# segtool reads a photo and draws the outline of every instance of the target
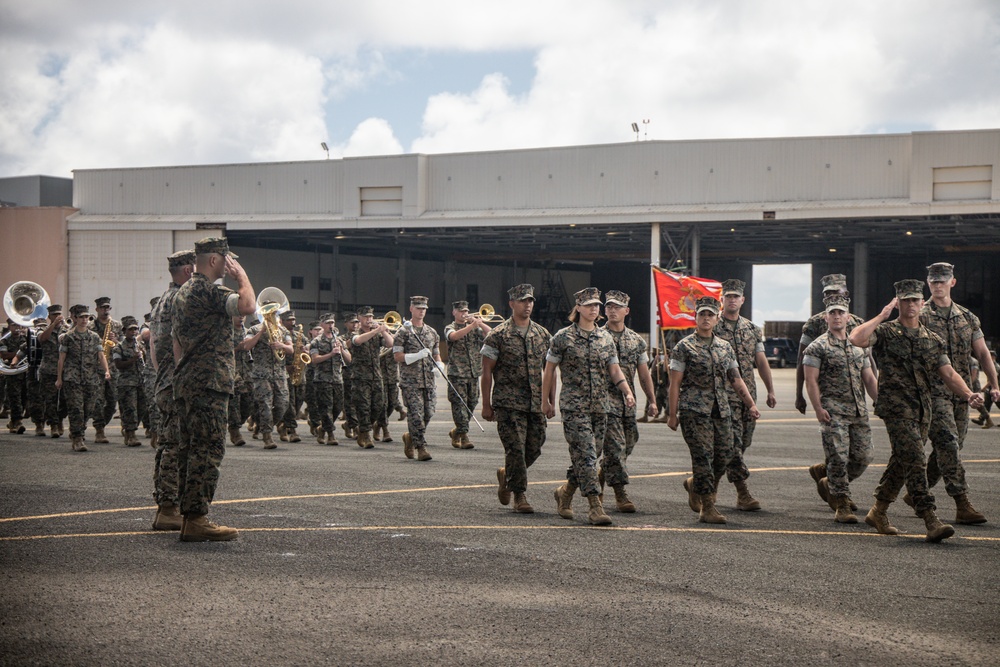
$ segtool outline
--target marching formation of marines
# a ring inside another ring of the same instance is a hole
[[[107,426],[118,411],[124,446],[136,447],[141,425],[155,450],[153,529],[180,531],[182,541],[235,540],[239,531],[207,520],[228,435],[233,446],[244,446],[243,426],[268,449],[277,449],[273,432],[284,442],[300,442],[299,422],[304,419],[318,444],[337,445],[336,422],[343,416],[345,436],[366,450],[393,441],[388,422],[393,411],[407,422],[402,454],[409,459],[432,461],[426,430],[435,413],[437,376],[447,383],[452,423],[449,443],[458,450],[474,449],[469,427],[481,402],[482,420],[496,423],[505,458],[496,475],[498,502],[526,515],[535,511],[527,499],[528,469],[540,457],[557,400],[570,460],[565,483],[552,490],[558,515],[573,520],[572,498],[578,489],[588,501],[587,521],[597,526],[613,523],[603,506],[604,486],[612,487],[616,511],[633,514],[638,508],[628,493],[628,460],[639,438],[638,421],[663,421],[681,432],[690,452],[693,475],[682,482],[691,508],[702,523],[727,523],[715,504],[723,475],[737,488],[736,509],[752,513],[763,506],[750,492],[745,458],[758,418],[756,375],[763,382],[769,409],[776,405],[773,381],[764,352],[762,331],[740,313],[746,284],[733,278],[722,283],[721,301],[708,295],[696,300],[694,332],[663,350],[626,326],[630,297],[622,291],[579,290],[566,327],[553,334],[532,320],[534,287],[524,283],[508,290],[510,317],[496,324],[491,312],[470,312],[468,301],[455,301],[442,336],[425,321],[429,298],[411,296],[408,320],[378,319],[369,305],[346,315],[343,337],[332,312],[303,327],[286,304],[256,298],[248,277],[223,238],[208,238],[167,258],[171,282],[140,323],[136,317],[111,318],[111,298],[96,298],[94,315],[86,305],[74,305],[66,322],[61,305],[51,305],[30,331],[12,320],[0,342],[0,360],[11,367],[27,359],[30,372],[3,374],[9,432],[25,434],[25,417],[35,423],[34,435],[60,437],[68,417],[72,450],[84,452],[87,421],[93,421],[96,443],[109,443]],[[951,300],[955,267],[941,262],[927,268],[931,299],[925,302],[922,280],[895,282],[896,298],[868,323],[852,314],[844,275],[823,276],[824,309],[804,324],[797,367],[795,408],[805,413],[807,394],[820,426],[823,460],[808,470],[838,523],[858,523],[850,486],[872,462],[873,448],[866,393],[887,428],[892,453],[864,520],[882,534],[897,534],[886,512],[905,484],[904,501],[926,522],[928,542],[953,536],[954,528],[939,519],[932,489],[940,479],[956,506],[956,524],[980,524],[988,520],[972,505],[960,453],[969,426],[969,407],[980,410],[977,425],[992,427],[987,405],[1000,400],[997,366],[975,315]],[[637,419],[635,377],[647,400]],[[217,283],[228,274],[238,285],[235,291]],[[978,387],[979,368],[987,375],[986,389]],[[924,443],[930,439],[931,456],[924,459]],[[252,314],[259,320],[247,329],[245,319]],[[442,337],[448,364],[441,360]]]

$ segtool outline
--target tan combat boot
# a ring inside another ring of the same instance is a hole
[[[829,486],[829,481],[826,476],[819,481],[818,486],[821,497],[825,497],[827,499],[827,503],[831,509],[836,510],[835,497],[830,493]]]
[[[460,437],[460,449],[474,449],[474,445],[470,440],[467,433],[463,433]]]
[[[239,427],[231,427],[229,430],[229,434],[230,440],[233,445],[238,447],[245,445],[245,441],[242,435]]]
[[[699,514],[699,522],[714,524],[724,524],[727,522],[725,517],[716,509],[713,494],[705,494],[701,496],[701,510]]]
[[[637,511],[635,504],[630,499],[628,496],[624,485],[617,485],[613,487],[615,497],[616,507],[619,512],[626,513],[633,513]]]
[[[317,443],[322,445],[326,444],[326,435],[324,429],[316,428],[314,434],[317,439]]]
[[[683,486],[688,495],[690,508],[693,512],[698,513],[701,511],[701,499],[699,495],[694,492],[694,477],[688,477],[683,481]]]
[[[994,423],[991,418],[991,416],[987,416],[982,426],[980,427],[983,429],[989,429],[993,428],[995,424]]]
[[[534,508],[527,502],[525,492],[514,492],[513,497],[514,502],[513,511],[516,513],[534,513]]]
[[[99,428],[96,428],[95,440],[93,441],[97,444],[105,444],[109,443],[109,441],[105,434],[105,430],[103,426]]]
[[[141,445],[140,441],[136,438],[135,431],[125,431],[125,434],[124,438],[126,447],[135,447]]]
[[[836,496],[834,499],[836,515],[834,520],[839,523],[852,524],[856,524],[858,521],[857,517],[853,514],[850,508],[850,502],[848,496]]]
[[[809,472],[817,486],[817,492],[825,502],[829,503],[830,501],[828,492],[821,486],[821,481],[827,477],[827,471],[825,462],[809,466]]]
[[[943,523],[936,515],[935,511],[929,509],[924,511],[921,518],[923,518],[927,529],[926,542],[937,543],[954,535],[955,531],[951,525]]]
[[[387,425],[382,425],[382,442],[393,442],[393,439],[388,429]]]
[[[35,426],[35,435],[40,437],[44,437],[46,435],[45,431],[45,427],[44,423],[36,423]]]
[[[455,448],[461,448],[461,436],[457,432],[457,427],[450,429],[449,434],[451,445]]]
[[[409,433],[407,432],[403,434],[402,438],[404,445],[404,455],[409,459],[414,459],[414,448],[412,444],[412,439]]]
[[[557,487],[554,491],[554,495],[557,505],[557,511],[560,517],[570,520],[574,518],[574,513],[572,507],[572,502],[575,492],[578,487],[570,482],[566,482],[563,486]]]
[[[398,414],[397,422],[398,421],[402,421],[406,420],[407,416],[407,413],[405,409],[401,409]]]
[[[967,525],[974,525],[988,522],[985,515],[977,511],[971,504],[968,498],[967,494],[961,494],[955,497],[956,507],[956,523]]]
[[[85,446],[83,438],[79,436],[74,436],[71,441],[72,450],[78,452],[84,452],[88,451],[87,447]]]
[[[338,446],[339,444],[335,434],[335,430],[332,432],[326,432],[324,429],[323,432],[325,436],[325,444],[331,446]],[[318,429],[318,432],[322,430],[323,429]]]
[[[283,424],[279,424],[275,427],[279,436],[280,441],[284,442],[288,442],[289,440],[286,429]]]
[[[239,534],[236,529],[224,526],[220,526],[209,521],[207,517],[203,516],[185,517],[181,530],[180,540],[186,542],[225,541],[236,540]]]
[[[50,430],[50,438],[56,438],[60,437],[61,433],[57,425],[51,425]]]
[[[596,494],[587,498],[589,504],[588,517],[589,522],[593,525],[611,525],[613,520],[607,515],[599,498]]]
[[[877,500],[865,517],[865,523],[875,528],[880,534],[895,535],[899,534],[899,530],[890,524],[887,514],[887,509],[891,503],[881,500]]]
[[[506,482],[505,468],[502,467],[497,469],[498,491],[497,493],[500,504],[505,506],[509,504],[511,499],[511,493],[508,488]]]
[[[271,432],[264,432],[261,434],[263,443],[263,449],[275,449],[277,446],[273,441]]]
[[[152,529],[158,531],[180,531],[183,526],[183,518],[180,514],[177,506],[172,504],[166,504],[164,505],[159,505],[152,525]]]
[[[289,428],[285,431],[288,439],[288,442],[292,443],[296,443],[301,442],[301,438],[297,434],[295,428]]]
[[[741,511],[757,511],[761,509],[761,503],[752,496],[748,488],[746,480],[734,482],[737,493],[737,509]]]
[[[432,460],[431,454],[427,451],[425,447],[419,446],[416,451],[417,453],[417,460],[422,461],[427,461]]]

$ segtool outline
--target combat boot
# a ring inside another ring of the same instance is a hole
[[[637,511],[635,504],[630,499],[628,496],[624,485],[617,485],[613,487],[615,497],[616,507],[619,512],[626,513],[633,513]]]
[[[432,455],[428,452],[424,446],[418,446],[416,450],[417,456],[417,460],[422,461],[427,461],[432,460]]]
[[[60,436],[64,434],[64,425],[61,419],[58,425],[58,433]]]
[[[139,440],[135,437],[135,431],[128,430],[130,431],[125,431],[124,438],[125,442],[124,443],[126,447],[135,447],[141,444]]]
[[[639,423],[648,423],[649,419],[648,415],[644,413],[643,415],[636,420]]]
[[[105,434],[105,430],[104,427],[96,428],[95,438],[94,442],[97,444],[105,444],[109,443],[109,441]]]
[[[699,522],[714,524],[724,524],[727,522],[725,517],[716,509],[713,494],[705,494],[701,496],[701,510],[699,514]]]
[[[517,492],[513,494],[514,503],[513,510],[516,513],[534,513],[534,508],[527,502],[525,492]]]
[[[166,504],[164,505],[159,505],[152,525],[152,530],[163,531],[180,531],[183,526],[183,518],[180,514],[177,506],[172,504]]]
[[[403,434],[402,438],[404,445],[404,455],[409,459],[414,459],[414,448],[412,444],[412,439],[409,433],[407,432]]]
[[[887,509],[891,503],[881,500],[877,500],[865,517],[865,523],[875,528],[879,534],[894,535],[899,534],[899,530],[890,524],[887,514]]]
[[[224,526],[220,526],[209,521],[205,515],[191,517],[184,517],[181,531],[180,540],[186,542],[225,541],[236,540],[239,534],[236,529]]]
[[[311,435],[316,436],[317,436],[318,430],[319,430],[318,426],[314,424],[310,424],[310,431]]]
[[[59,429],[57,425],[50,425],[50,438],[59,438],[61,434]]]
[[[474,445],[470,440],[467,433],[463,433],[461,436],[461,440],[460,449],[474,449]]]
[[[44,423],[35,423],[35,435],[41,437],[46,436]]]
[[[83,438],[79,436],[74,436],[71,441],[72,450],[78,452],[84,452],[88,451],[86,446],[85,446]]]
[[[231,427],[229,430],[229,436],[232,444],[237,447],[245,445],[245,441],[242,435],[239,427]]]
[[[286,434],[288,439],[288,442],[292,443],[296,443],[301,442],[301,438],[297,434],[295,428],[290,428],[286,430]]]
[[[511,499],[511,493],[508,488],[506,482],[505,468],[502,467],[497,469],[498,491],[497,493],[500,504],[505,506],[509,504]]]
[[[994,427],[994,423],[991,418],[991,416],[987,416],[981,428],[986,429],[990,429]]]
[[[262,432],[263,449],[275,449],[277,446],[273,441],[271,432]]]
[[[276,428],[280,441],[284,442],[288,442],[289,438],[286,430],[283,424],[278,424]]]
[[[323,431],[326,437],[325,443],[330,446],[338,446],[339,444],[338,440],[337,440],[335,435],[335,431],[328,433]]]
[[[929,509],[924,511],[921,518],[923,518],[927,529],[926,542],[937,543],[954,535],[955,531],[953,527],[940,521],[934,510]]]
[[[572,502],[577,486],[567,481],[564,485],[557,487],[554,491],[554,495],[557,505],[557,511],[560,517],[567,519],[574,519],[574,513],[572,507]]]
[[[150,437],[150,445],[154,450],[158,448],[159,436],[157,432],[153,431]]]
[[[366,431],[360,433],[357,439],[359,446],[365,449],[369,449],[374,447],[374,442],[371,431]]]
[[[397,421],[402,421],[406,420],[407,416],[407,413],[405,409],[400,409],[399,412],[398,416]]]
[[[314,434],[317,439],[317,443],[322,445],[326,445],[326,437],[324,429],[316,429]]]
[[[858,522],[857,517],[851,512],[849,499],[845,496],[836,496],[834,499],[836,512],[835,519],[836,523],[855,524]]]
[[[827,477],[823,477],[818,484],[818,488],[820,491],[820,495],[825,497],[827,499],[827,503],[831,509],[836,510],[835,497],[830,494],[829,487],[829,482]]]
[[[974,525],[988,522],[986,517],[972,506],[966,493],[955,496],[956,508],[956,523],[966,525]]]
[[[701,501],[700,496],[695,493],[694,488],[694,477],[689,477],[684,480],[683,485],[685,491],[687,491],[689,499],[689,507],[693,512],[698,513],[701,511]]]
[[[733,482],[738,494],[737,499],[737,509],[741,511],[757,511],[761,509],[761,503],[752,496],[748,488],[746,480]]]
[[[920,514],[916,510],[914,502],[912,498],[907,491],[905,492],[902,499],[904,503],[914,510],[914,515],[920,518]]]
[[[393,439],[388,429],[387,425],[382,425],[382,442],[393,442]]]
[[[821,481],[827,477],[826,463],[821,463],[819,464],[815,464],[809,467],[809,473],[814,480],[817,486],[817,492],[822,499],[829,504],[830,500],[828,491],[823,488]]]
[[[597,495],[587,496],[587,499],[589,504],[588,517],[589,522],[593,525],[611,525],[613,520],[607,515],[599,498]]]
[[[450,429],[449,434],[451,445],[455,448],[461,448],[461,436],[457,432],[457,427]]]

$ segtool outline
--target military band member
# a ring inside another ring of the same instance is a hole
[[[828,331],[807,346],[803,360],[805,380],[810,401],[820,424],[825,460],[819,482],[821,491],[836,514],[835,521],[841,523],[857,523],[857,518],[852,512],[849,484],[863,473],[872,460],[873,448],[865,395],[866,390],[873,400],[877,400],[877,382],[867,354],[848,340],[846,330],[850,300],[841,294],[832,294],[824,300],[827,313]]]
[[[249,352],[240,348],[246,334],[243,316],[237,315],[232,318],[233,338],[235,357],[234,389],[230,399],[228,410],[228,426],[230,442],[237,447],[244,446],[246,442],[242,435],[241,428],[252,412],[253,394],[252,368]]]
[[[600,476],[602,489],[605,482],[614,489],[617,511],[628,513],[636,512],[636,506],[628,496],[625,487],[629,482],[627,460],[639,438],[635,406],[626,406],[621,393],[609,383],[608,392],[610,403],[607,428],[603,442],[598,441],[598,456],[600,460]],[[658,411],[652,377],[649,371],[646,341],[636,332],[625,326],[625,319],[630,313],[628,294],[617,290],[609,290],[605,296],[605,313],[607,320],[604,330],[611,336],[615,344],[619,365],[631,391],[635,396],[634,379],[637,373],[647,402],[646,416],[655,416]]]
[[[63,392],[66,400],[71,433],[71,444],[73,451],[85,452],[84,437],[87,421],[95,412],[101,385],[111,377],[100,337],[90,329],[90,314],[86,305],[75,305],[71,309],[74,325],[72,329],[59,337],[59,355],[55,385],[57,389]]]
[[[400,364],[400,386],[408,417],[408,432],[403,435],[405,457],[412,459],[416,456],[419,461],[430,461],[432,457],[426,448],[425,430],[435,412],[436,391],[435,386],[435,364],[443,374],[439,350],[439,337],[436,331],[424,322],[429,300],[424,296],[413,296],[410,300],[411,319],[397,331],[392,348],[395,360]]]
[[[308,341],[304,333],[298,330],[296,314],[290,309],[280,315],[282,325],[290,334],[293,352],[285,356],[286,373],[289,399],[285,412],[278,427],[280,440],[294,443],[302,440],[297,434],[297,419],[304,400],[304,369],[302,377],[296,377],[295,367],[299,362],[296,357],[305,351],[305,346]]]
[[[69,330],[64,319],[62,305],[54,304],[48,307],[48,326],[38,335],[38,345],[41,352],[41,360],[39,368],[39,377],[40,397],[46,422],[50,428],[50,434],[53,439],[63,435],[63,421],[67,414],[66,406],[62,392],[58,391],[55,386],[58,370],[59,346],[59,336]]]
[[[455,426],[449,433],[453,448],[470,449],[475,448],[468,435],[470,418],[478,403],[480,394],[480,379],[482,372],[482,356],[481,351],[484,339],[490,332],[490,328],[477,313],[470,314],[468,301],[454,301],[452,313],[454,321],[446,326],[444,332],[448,355],[447,373],[449,382],[448,397]]]
[[[180,541],[222,541],[236,539],[239,531],[209,522],[207,515],[217,486],[220,465],[225,452],[225,441],[229,397],[232,393],[235,361],[232,334],[232,316],[250,314],[256,311],[255,294],[250,281],[223,238],[208,238],[195,243],[196,270],[191,279],[181,286],[174,300],[172,331],[176,364],[173,381],[175,399],[179,415],[181,441],[178,450],[180,489],[180,512],[184,516]],[[236,283],[238,292],[214,283],[228,274]]]
[[[117,407],[117,370],[108,358],[111,378],[104,382],[103,391],[97,398],[97,403],[93,420],[93,424],[96,431],[95,442],[100,444],[109,442],[105,432],[106,426],[114,417]],[[110,297],[103,296],[95,300],[97,318],[91,323],[91,328],[102,340],[106,357],[110,357],[110,352],[113,346],[122,339],[123,334],[121,322],[111,318],[112,305]]]
[[[353,370],[353,389],[354,413],[358,423],[358,435],[356,440],[359,447],[369,449],[375,447],[372,432],[373,426],[384,419],[385,405],[379,356],[383,348],[392,348],[394,343],[393,337],[384,322],[375,323],[373,309],[367,305],[358,309],[360,324],[357,332],[350,340],[349,348]]]
[[[249,350],[253,359],[253,398],[256,410],[257,422],[264,449],[275,449],[277,446],[271,435],[275,424],[279,423],[285,414],[289,398],[285,359],[279,358],[279,351],[287,359],[293,352],[291,333],[278,323],[276,329],[280,338],[272,341],[270,328],[260,321],[248,329],[243,342],[239,345],[239,350]],[[260,305],[265,306],[276,302],[269,301]]]
[[[551,335],[544,327],[530,319],[535,302],[532,284],[519,284],[508,291],[511,316],[487,334],[481,350],[482,358],[481,392],[483,401],[482,416],[486,421],[497,421],[497,429],[505,454],[505,466],[497,469],[499,503],[506,506],[514,495],[514,512],[531,513],[533,509],[526,499],[527,470],[539,457],[546,438],[546,419],[542,407],[542,374]]]
[[[571,460],[566,483],[554,491],[558,513],[564,518],[573,518],[571,503],[574,492],[578,487],[589,502],[588,520],[595,525],[611,525],[611,520],[602,507],[597,467],[598,443],[604,442],[610,407],[608,387],[612,386],[624,396],[624,406],[631,408],[636,402],[619,364],[615,343],[610,334],[597,326],[601,303],[600,290],[590,287],[574,293],[576,304],[570,315],[571,325],[560,330],[551,339],[542,380],[542,408],[547,419],[555,416],[555,401],[556,369],[560,370],[562,385],[559,394],[559,407]]]
[[[144,358],[147,362],[142,366],[143,388],[142,395],[145,406],[145,421],[147,433],[150,438],[150,445],[153,449],[157,449],[158,441],[157,431],[159,420],[159,414],[155,398],[155,390],[156,370],[151,361],[152,357],[151,340],[152,312],[159,299],[159,295],[150,300],[150,313],[145,314],[144,323],[140,328],[138,339],[143,347]]]
[[[23,434],[26,429],[22,423],[24,411],[24,397],[26,385],[26,373],[20,373],[6,376],[7,380],[6,384],[10,410],[10,420],[7,425],[9,432],[16,434]],[[8,364],[12,364],[21,349],[27,345],[28,333],[24,327],[7,318],[8,333],[0,339],[0,357]]]
[[[358,434],[358,422],[354,411],[353,398],[353,367],[347,363],[342,370],[344,390],[344,420],[343,428],[346,438],[354,440]],[[360,325],[360,319],[355,311],[344,315],[345,327],[344,341],[348,341],[357,333]],[[335,422],[339,415],[334,415]]]
[[[322,333],[309,342],[309,351],[312,362],[309,367],[313,370],[313,379],[315,406],[311,406],[311,412],[318,421],[317,440],[319,444],[337,445],[335,420],[343,408],[345,398],[344,393],[343,368],[351,362],[351,355],[337,334],[335,315],[328,313],[321,317]]]
[[[982,401],[981,395],[973,393],[950,364],[943,340],[920,323],[919,315],[924,303],[922,281],[908,279],[894,283],[896,296],[876,317],[856,327],[849,337],[851,342],[860,347],[871,347],[879,364],[878,395],[875,411],[885,424],[891,445],[890,459],[875,491],[875,503],[864,520],[882,534],[895,534],[899,532],[889,521],[886,511],[904,484],[916,510],[925,522],[928,542],[938,542],[953,535],[955,528],[941,522],[936,515],[934,497],[928,489],[923,448],[930,427],[934,376],[940,377],[951,391],[976,408]],[[893,310],[898,307],[898,319],[888,321]]]
[[[180,443],[180,418],[173,391],[175,360],[172,331],[174,301],[181,286],[189,281],[195,270],[196,255],[193,249],[171,254],[167,259],[171,281],[163,294],[159,298],[151,314],[150,343],[150,361],[156,372],[154,395],[158,413],[156,452],[154,462],[154,499],[157,504],[157,510],[152,525],[152,529],[167,531],[182,530],[183,518],[180,513],[180,476],[178,454]]]
[[[46,318],[38,318],[34,320],[32,330],[22,345],[14,361],[15,367],[23,359],[27,359],[25,413],[29,415],[35,427],[35,436],[45,437],[45,426],[44,407],[41,397],[40,376],[40,367],[43,352],[38,341],[38,337],[47,327],[50,321]]]
[[[142,379],[141,368],[144,364],[141,347],[137,339],[139,324],[133,316],[124,316],[122,320],[124,338],[112,349],[112,362],[118,371],[117,390],[125,445],[129,447],[138,446],[140,443],[135,435],[139,423],[138,406],[138,394],[141,390]]]
[[[310,434],[315,437],[317,434],[317,429],[320,425],[319,416],[315,409],[315,403],[314,370],[311,363],[304,368],[304,394],[307,420],[310,428]],[[319,321],[312,321],[309,325],[309,329],[307,333],[305,349],[306,353],[311,355],[309,352],[309,344],[317,337],[323,334],[323,330]]]
[[[754,368],[761,377],[767,392],[766,403],[769,408],[775,408],[776,400],[770,368],[764,349],[763,332],[748,319],[740,315],[740,310],[745,301],[745,283],[737,279],[730,279],[723,282],[722,295],[722,313],[714,331],[715,335],[729,343],[734,351],[743,381],[755,402],[757,397]],[[751,495],[747,482],[750,473],[744,461],[744,454],[751,445],[756,423],[734,387],[730,385],[727,390],[732,419],[733,455],[727,470],[727,478],[737,489],[737,508],[742,511],[758,511],[761,507],[760,502]]]
[[[382,442],[392,442],[393,439],[388,429],[388,420],[394,410],[402,413],[402,407],[399,402],[399,368],[391,349],[382,349],[380,356],[380,364],[382,375],[385,400],[385,408],[383,418],[380,423],[380,429]],[[377,431],[374,437],[379,438],[379,434]]]
[[[931,299],[923,305],[920,315],[920,322],[945,342],[945,351],[955,371],[969,387],[973,386],[970,360],[974,356],[985,373],[994,399],[1000,398],[998,379],[978,318],[970,311],[952,300],[951,291],[956,283],[953,264],[939,262],[928,267],[927,283],[931,292]],[[987,521],[986,517],[972,506],[968,496],[968,485],[960,455],[968,430],[969,418],[969,403],[949,391],[936,376],[933,380],[932,417],[929,433],[932,451],[928,458],[926,471],[928,488],[933,488],[940,479],[944,479],[946,491],[956,502],[956,524],[981,524]]]
[[[742,378],[734,350],[730,344],[714,334],[721,308],[721,303],[709,295],[698,299],[696,303],[696,331],[676,344],[671,353],[668,426],[676,431],[679,424],[691,455],[693,475],[684,481],[684,488],[688,492],[690,509],[699,513],[699,522],[718,524],[726,523],[726,519],[715,507],[717,484],[727,470],[734,452],[730,401],[728,397],[728,386],[735,388],[752,419],[759,419],[760,415],[753,398]]]

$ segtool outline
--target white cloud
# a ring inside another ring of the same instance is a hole
[[[389,155],[403,153],[403,147],[393,134],[391,126],[384,119],[370,118],[358,125],[345,146],[338,148],[338,152],[343,156]]]

